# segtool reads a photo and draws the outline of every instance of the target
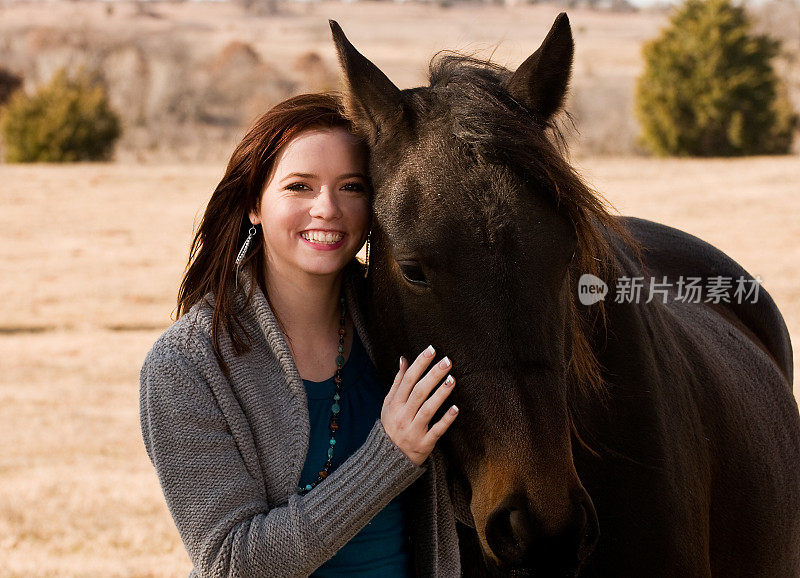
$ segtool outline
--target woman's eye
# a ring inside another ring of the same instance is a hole
[[[415,285],[428,286],[428,281],[420,264],[416,262],[401,262],[399,264],[402,274],[406,281]]]
[[[300,191],[311,190],[310,186],[309,188],[305,183],[291,183],[293,184],[289,184],[286,188],[288,190],[296,191]]]
[[[366,187],[362,183],[358,182],[354,182],[352,183],[348,183],[342,186],[344,190],[356,192],[366,192]]]

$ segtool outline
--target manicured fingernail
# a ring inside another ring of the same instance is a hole
[[[439,363],[439,367],[443,369],[446,369],[450,367],[451,363],[448,357],[444,357]]]
[[[423,351],[423,355],[426,357],[433,357],[435,353],[435,351],[432,345],[429,345],[427,349]]]
[[[402,356],[400,356],[399,361],[399,368],[402,369],[403,365],[404,357]]]
[[[449,413],[452,415],[456,415],[457,414],[459,410],[457,406],[455,405],[454,405],[449,409]]]
[[[451,386],[453,385],[455,381],[452,375],[448,375],[444,382],[446,386]]]

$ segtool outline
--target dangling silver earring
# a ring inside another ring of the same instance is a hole
[[[241,263],[243,262],[252,239],[256,235],[257,231],[256,226],[251,226],[248,232],[248,236],[244,242],[238,254],[235,263],[235,267],[236,287],[238,290],[238,280],[240,271]]]
[[[364,276],[365,280],[368,277],[370,261],[369,263],[370,252],[370,248],[371,230],[370,228],[366,242],[365,251],[365,265]]]

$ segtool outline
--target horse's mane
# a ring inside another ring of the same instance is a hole
[[[555,119],[541,119],[514,99],[504,87],[512,72],[493,62],[454,52],[444,51],[435,54],[429,66],[430,90],[442,94],[441,102],[445,103],[443,114],[449,114],[454,134],[480,162],[497,163],[508,167],[521,176],[522,180],[538,184],[538,189],[552,193],[552,199],[557,211],[574,225],[577,236],[577,247],[569,269],[570,287],[576,288],[580,274],[589,273],[613,285],[619,271],[610,237],[615,235],[631,248],[641,262],[641,247],[628,231],[609,211],[610,204],[601,194],[589,187],[567,161],[565,138]],[[567,366],[570,385],[579,394],[602,397],[606,390],[598,360],[593,349],[599,345],[592,340],[596,324],[606,324],[606,312],[602,301],[591,307],[579,305],[576,293],[569,302],[572,333],[572,354]]]

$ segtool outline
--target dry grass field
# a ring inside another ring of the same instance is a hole
[[[123,576],[186,576],[190,567],[142,444],[138,412],[138,370],[148,349],[169,322],[192,231],[219,177],[239,129],[214,139],[192,127],[165,123],[170,131],[183,131],[171,141],[172,153],[137,146],[168,137],[145,122],[114,164],[63,166],[0,166],[0,565],[0,578],[40,576],[102,577]],[[195,61],[213,60],[233,40],[248,42],[268,65],[277,67],[311,51],[319,54],[330,69],[336,69],[326,19],[337,18],[353,41],[401,87],[421,83],[429,55],[441,48],[496,50],[494,60],[514,66],[537,47],[559,9],[551,6],[443,8],[389,3],[321,4],[288,8],[274,17],[249,17],[230,4],[154,4],[155,16],[138,16],[132,4],[119,2],[110,14],[103,3],[0,3],[0,50],[31,74],[42,74],[77,55],[64,30],[104,34],[101,39],[132,39],[153,50],[148,101],[154,123],[171,93],[157,79],[179,85],[185,77],[170,77],[171,50],[156,51],[165,38],[176,39]],[[689,231],[716,245],[760,278],[782,311],[800,352],[800,157],[705,161],[583,156],[574,162],[586,177],[621,213],[649,218]],[[570,10],[577,46],[573,101],[581,137],[577,147],[600,152],[629,151],[636,128],[631,126],[629,90],[640,68],[639,45],[655,34],[666,18],[658,13],[618,14]],[[112,58],[123,78],[131,53],[124,50]],[[143,165],[134,160],[166,157],[168,163]],[[48,34],[67,44],[48,43]]]

